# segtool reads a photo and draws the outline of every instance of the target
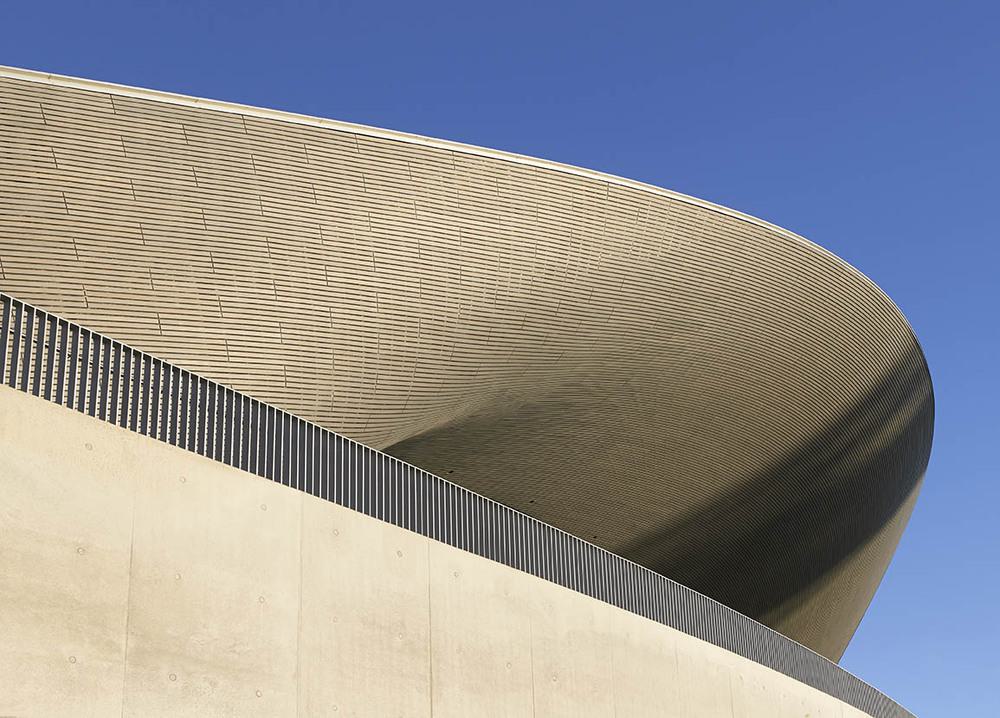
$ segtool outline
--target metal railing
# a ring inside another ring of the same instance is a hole
[[[506,506],[296,416],[25,303],[0,292],[0,382],[33,395],[313,495],[452,546],[501,563],[674,628],[780,672],[850,704],[876,718],[912,716],[891,699],[831,661],[754,620],[646,568]]]

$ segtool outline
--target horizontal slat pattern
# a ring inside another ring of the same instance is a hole
[[[874,284],[826,251],[786,231],[706,202],[605,175],[497,152],[248,108],[0,68],[0,289],[451,480],[697,589],[835,660],[841,655],[870,602],[901,534],[930,453],[934,400],[923,356],[903,316]]]

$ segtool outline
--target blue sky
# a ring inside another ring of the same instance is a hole
[[[832,250],[874,279],[905,312],[924,348],[935,384],[937,411],[935,446],[924,490],[901,546],[842,664],[922,716],[999,715],[1000,489],[998,482],[1000,319],[1000,13],[995,3],[939,2],[522,3],[234,2],[26,2],[6,2],[0,16],[0,63],[331,117],[509,150],[602,170],[710,199],[785,226]]]

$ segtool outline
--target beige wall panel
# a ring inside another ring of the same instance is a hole
[[[136,492],[126,675],[126,713],[140,716],[275,715],[294,713],[297,700],[295,685],[297,662],[295,637],[299,626],[300,534],[301,497],[271,482],[239,472],[221,471],[218,463],[179,449],[157,444],[162,459],[143,466]]]
[[[730,684],[731,674],[726,656],[724,651],[717,652],[712,650],[714,646],[700,642],[679,647],[677,661],[678,692],[682,715],[733,715],[732,689]],[[777,709],[777,705],[772,705],[772,709]]]
[[[431,715],[430,609],[428,603],[428,539],[314,497],[304,496],[302,542],[301,626],[298,651],[299,708],[302,715],[319,716],[416,718]]]
[[[534,665],[535,715],[571,718],[575,716],[606,716],[614,714],[615,690],[613,679],[612,646],[613,619],[616,611],[605,605],[556,585],[539,582],[528,595],[532,603],[532,656]]]
[[[536,599],[532,592],[538,588],[527,575],[435,541],[428,541],[430,554],[430,595],[431,599],[434,714],[436,718],[462,718],[473,714],[487,718],[511,718],[535,715],[532,615]]]
[[[619,611],[613,618],[612,650],[613,678],[615,703],[613,715],[618,716],[661,716],[665,718],[684,718],[681,700],[681,685],[678,662],[678,643],[686,640],[677,632],[629,612]]]
[[[136,457],[104,425],[0,385],[0,557],[0,715],[20,717],[85,716],[101,717],[120,714],[123,690],[133,494],[140,465]]]

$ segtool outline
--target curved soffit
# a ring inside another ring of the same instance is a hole
[[[496,152],[295,116],[17,71],[0,76],[0,251],[4,290],[473,488],[663,573],[766,623],[829,657],[839,658],[870,601],[908,517],[930,450],[934,403],[924,358],[903,316],[873,283],[829,253],[787,231],[701,201],[595,173]]]

